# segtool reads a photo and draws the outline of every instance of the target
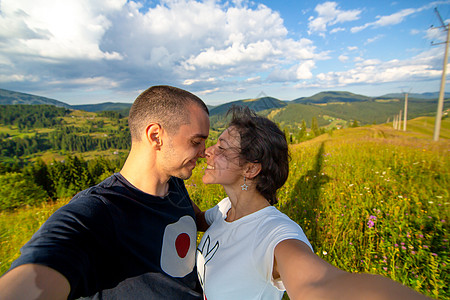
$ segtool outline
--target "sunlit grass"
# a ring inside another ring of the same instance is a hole
[[[19,257],[20,254],[19,249],[30,239],[33,234],[45,221],[50,215],[60,207],[68,202],[69,199],[59,200],[59,201],[33,207],[18,210],[14,212],[8,212],[6,211],[0,212],[0,274],[2,274],[8,270],[13,260]]]

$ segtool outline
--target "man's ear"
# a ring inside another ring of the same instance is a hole
[[[260,173],[261,169],[261,164],[259,163],[247,163],[244,168],[244,176],[249,179],[253,179],[255,177]]]
[[[153,146],[160,148],[162,144],[162,130],[161,126],[157,123],[151,123],[147,126],[146,131],[146,138],[148,143]]]

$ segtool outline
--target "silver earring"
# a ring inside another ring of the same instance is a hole
[[[241,185],[241,189],[244,190],[248,190],[248,185],[246,185],[246,178],[244,175],[244,183],[245,184]]]

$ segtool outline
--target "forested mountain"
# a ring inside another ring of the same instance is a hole
[[[242,105],[247,106],[251,109],[257,112],[270,109],[274,109],[286,106],[287,103],[272,97],[261,97],[263,98],[251,99],[239,100],[230,102],[217,106],[210,110],[210,115],[212,116],[217,115],[221,115],[225,114],[232,105]]]
[[[246,99],[229,102],[210,108],[211,124],[212,128],[218,129],[226,125],[225,115],[231,105],[245,105],[259,113],[270,117],[283,126],[300,127],[303,121],[310,127],[313,117],[317,120],[319,126],[344,126],[348,123],[356,121],[362,124],[384,123],[390,120],[404,108],[404,94],[389,94],[378,97],[370,97],[342,91],[326,91],[307,97],[298,98],[291,101],[282,101],[273,97],[265,97],[253,99]],[[116,111],[118,115],[115,117],[127,117],[131,103],[114,103],[110,102],[97,104],[83,105],[76,105],[72,106],[59,101],[42,97],[0,89],[0,103],[15,103],[34,104],[43,102],[47,104],[92,112]],[[418,116],[435,114],[437,107],[437,99],[438,93],[426,93],[422,94],[409,94],[408,118],[413,118]],[[450,106],[447,100],[444,104],[444,110]],[[28,122],[21,122],[23,127]],[[436,98],[432,98],[435,94]]]
[[[111,111],[118,111],[122,113],[124,115],[128,115],[129,109],[130,109],[132,104],[130,103],[119,103],[108,102],[104,103],[96,104],[76,105],[72,105],[71,108],[79,110],[82,110],[90,112]]]
[[[26,104],[33,105],[41,104],[50,105],[69,108],[72,106],[63,102],[57,100],[30,94],[23,93],[11,91],[3,89],[0,89],[0,105]]]
[[[109,102],[97,104],[75,105],[70,105],[61,101],[53,99],[30,94],[18,92],[2,89],[0,89],[0,105],[12,105],[16,104],[33,105],[50,105],[72,109],[88,111],[88,112],[111,111],[121,111],[125,115],[127,115],[130,107],[131,107],[131,103],[117,103]]]
[[[327,92],[322,92],[314,95],[310,97],[304,97],[293,100],[292,102],[306,104],[306,103],[319,104],[327,103],[346,102],[368,101],[372,99],[369,97],[355,94],[348,92],[329,91]]]
[[[438,99],[439,97],[439,92],[432,92],[434,93],[429,92],[427,93],[408,93],[408,97],[410,98],[423,99]],[[376,98],[404,98],[404,94],[400,93],[390,93],[392,94],[387,94]],[[450,93],[444,93],[444,98],[450,98]]]

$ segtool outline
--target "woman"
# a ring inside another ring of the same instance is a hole
[[[309,242],[300,227],[272,205],[276,204],[276,192],[285,182],[288,176],[288,146],[283,132],[270,120],[258,116],[247,108],[234,107],[231,111],[232,119],[227,129],[221,134],[216,145],[210,147],[205,151],[207,166],[203,179],[204,184],[222,184],[228,197],[206,212],[198,212],[199,224],[207,224],[208,228],[197,249],[197,269],[204,292],[204,298],[209,300],[224,299],[281,299],[285,289],[291,299],[426,299],[425,297],[406,287],[379,275],[361,274],[352,274],[336,268],[315,255]]]

